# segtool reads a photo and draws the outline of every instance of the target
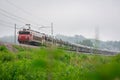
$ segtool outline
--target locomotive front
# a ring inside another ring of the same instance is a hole
[[[25,29],[21,30],[23,31],[19,31],[18,36],[18,42],[21,43],[29,43],[29,42],[31,38],[31,34],[29,30]]]

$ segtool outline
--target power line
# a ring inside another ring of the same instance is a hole
[[[5,10],[1,8],[0,7],[0,11],[1,11],[9,15],[22,20],[25,21],[25,19],[21,17],[20,17],[8,12]],[[29,21],[28,20],[28,22],[29,22]]]
[[[16,20],[20,22],[26,24],[24,22],[20,20],[13,17],[7,15],[0,12],[0,14],[4,16],[13,20]]]
[[[0,14],[10,19],[19,21],[20,22],[26,24],[24,22],[20,20],[13,17],[7,15],[0,12]],[[11,25],[12,23],[1,20],[0,21],[2,21],[4,23]],[[18,26],[22,26],[24,25],[20,25]],[[20,28],[19,27],[19,29],[20,29]]]
[[[9,0],[6,0],[9,4],[13,6],[19,10],[20,10],[26,14],[34,18],[34,17],[37,18],[39,17],[36,17],[32,14],[24,9],[15,4]],[[39,25],[40,25],[40,24],[39,23]]]
[[[1,25],[5,25],[5,27],[14,28],[13,25],[15,24],[4,23],[6,22],[0,22]],[[16,29],[22,29],[24,27],[19,27],[17,26],[21,26],[17,24],[16,27],[17,25]]]
[[[15,29],[14,36],[14,41],[16,45],[16,23],[14,29]]]
[[[0,21],[7,24],[11,24],[12,25],[16,23],[14,23],[9,21],[1,20],[0,18]],[[24,26],[18,23],[16,24],[19,26]]]
[[[20,10],[25,13],[31,16],[33,14],[31,14],[22,8],[16,5],[10,1],[8,0],[6,0],[9,4]]]
[[[18,28],[17,29],[16,24],[14,25],[15,27],[9,25],[3,24],[5,23],[0,23],[0,25],[2,25],[11,29],[15,30],[14,33],[14,41],[16,44],[16,32]],[[6,32],[8,31],[6,30],[5,30]],[[10,32],[9,33],[10,35]]]
[[[0,22],[1,22],[9,24],[15,24],[7,21],[1,20],[0,20]]]
[[[0,25],[4,25],[6,27],[14,29],[14,27],[3,23],[0,23]]]
[[[20,17],[13,14],[12,13],[10,13],[3,9],[2,8],[0,8],[0,11],[4,12],[5,14],[2,13],[0,13],[1,14],[3,15],[10,18],[11,17],[13,19],[14,16],[14,19],[16,19],[18,21],[19,20],[21,22],[25,24],[25,22],[24,21],[32,22],[33,21],[28,20],[21,17]],[[36,27],[37,25],[33,23],[33,24],[31,24],[32,26]],[[12,15],[13,17],[11,17]],[[7,16],[10,15],[10,16]],[[8,14],[6,15],[6,14]]]

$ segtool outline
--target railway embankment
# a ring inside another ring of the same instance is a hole
[[[50,80],[48,79],[53,80],[119,80],[120,74],[120,55],[110,56],[98,55],[84,54],[82,53],[78,54],[75,52],[69,51],[64,51],[63,49],[59,48],[42,47],[40,48],[30,48],[16,45],[14,46],[10,44],[2,43],[0,45],[5,47],[0,47],[0,80]],[[8,45],[17,50],[17,52],[10,52],[11,48],[7,47]]]
[[[18,50],[17,51],[16,46],[19,46],[23,48],[40,48],[37,46],[28,45],[22,44],[15,44],[11,43],[3,42],[0,41],[0,46],[5,46],[9,51],[13,52],[17,52]]]

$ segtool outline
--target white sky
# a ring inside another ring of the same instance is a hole
[[[99,39],[102,40],[120,40],[120,0],[0,0],[0,8],[1,8],[14,15],[24,18],[24,21],[20,22],[22,20],[17,18],[18,20],[5,17],[4,15],[3,17],[4,12],[0,9],[0,36],[11,35],[14,33],[13,29],[7,28],[8,23],[2,22],[1,20],[8,21],[6,22],[13,23],[9,26],[14,27],[14,23],[18,24],[17,25],[32,24],[36,24],[39,26],[41,25],[50,26],[51,22],[55,23],[54,24],[54,34],[61,34],[71,36],[78,34],[76,35],[82,35],[88,38],[95,38],[95,30],[97,26],[99,29]],[[38,31],[44,32],[50,34],[50,28],[46,29],[42,29]],[[39,29],[34,26],[31,26],[32,28],[37,30]],[[22,26],[17,26],[20,27]]]

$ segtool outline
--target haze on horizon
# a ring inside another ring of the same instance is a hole
[[[96,31],[96,27],[99,28],[99,39],[102,40],[106,41],[107,40],[119,40],[120,42],[120,35],[119,37],[120,31],[120,0],[0,0],[0,36],[13,35],[14,33],[14,25],[16,22],[17,26],[18,27],[22,27],[26,24],[31,24],[32,29],[33,29],[50,34],[50,28],[43,29],[39,29],[37,28],[43,26],[41,25],[50,26],[51,22],[53,22],[54,26],[54,35],[59,34],[61,34],[69,36],[78,35],[82,35],[88,38],[95,38]],[[13,14],[10,16],[6,14],[8,16],[5,16],[5,12],[3,10],[7,11],[8,12],[10,13]],[[16,18],[12,15],[14,15],[18,16]],[[14,17],[14,19],[9,18],[11,17]],[[22,16],[22,19],[19,19],[19,17],[21,18]],[[9,28],[12,27],[13,27],[13,28]]]

